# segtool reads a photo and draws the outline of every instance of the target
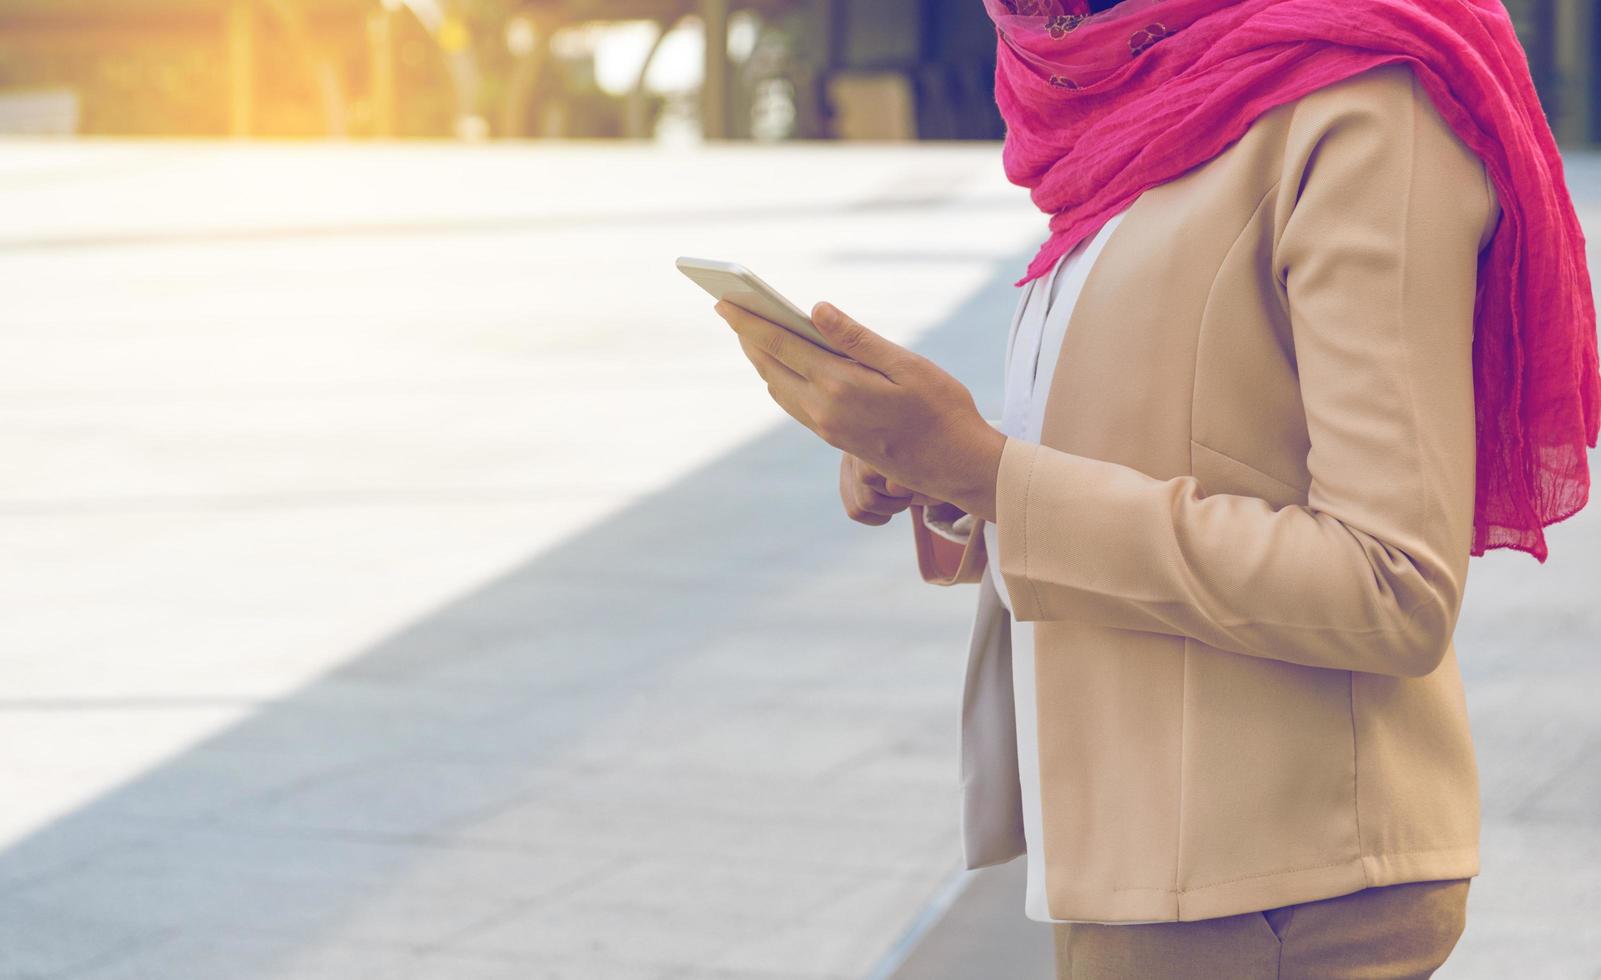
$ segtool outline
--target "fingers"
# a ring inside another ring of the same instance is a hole
[[[865,510],[853,501],[846,503],[846,512],[848,517],[855,522],[871,526],[882,526],[892,521],[893,515],[881,515]]]
[[[882,489],[885,494],[899,498],[908,498],[908,504],[927,507],[933,507],[943,505],[943,501],[916,491],[909,487],[887,479]]]
[[[768,392],[773,401],[792,417],[805,426],[820,438],[824,438],[818,424],[801,403],[794,387],[789,383],[781,379],[776,381],[769,381],[767,385]]]
[[[894,497],[909,497],[914,492],[902,485],[889,480],[886,476],[858,457],[852,456],[852,462],[860,482],[887,496]]]
[[[879,492],[863,484],[859,484],[856,491],[856,498],[858,509],[868,513],[890,517],[908,508],[911,504],[910,498],[889,496]]]
[[[826,301],[813,305],[812,322],[828,341],[855,361],[888,376],[905,361],[908,351],[871,330]]]
[[[790,369],[782,362],[773,357],[747,338],[741,337],[739,342],[744,353],[756,369],[759,376],[770,385],[780,383],[793,387],[804,383],[804,378]]]
[[[842,455],[841,474],[841,494],[847,514],[852,520],[873,526],[882,526],[896,514],[910,506],[910,497],[893,496],[880,491],[885,477],[849,453]]]
[[[759,375],[766,382],[769,395],[783,410],[821,438],[825,438],[817,421],[804,405],[803,396],[806,380],[788,369],[785,365],[758,349],[742,336],[740,343]]]
[[[713,309],[740,335],[742,344],[752,347],[779,362],[795,374],[810,378],[827,369],[829,361],[847,363],[841,358],[780,326],[724,300],[718,300]]]
[[[718,305],[734,311],[728,315],[731,324],[740,315],[761,325],[752,330],[739,329],[739,342],[743,351],[767,385],[770,396],[789,414],[826,442],[834,444],[835,440],[823,427],[819,412],[830,408],[830,403],[819,403],[814,388],[836,393],[840,391],[834,371],[841,367],[863,372],[861,367],[827,352],[808,341],[795,337],[786,330],[720,301]],[[809,378],[792,367],[796,360],[786,362],[773,352],[791,352],[794,344],[809,347],[835,362],[835,369],[820,371]]]
[[[850,453],[842,453],[840,472],[840,496],[848,517],[855,521],[873,526],[879,526],[888,522],[890,518],[872,514],[860,508],[857,498],[857,490],[863,483],[858,461]]]

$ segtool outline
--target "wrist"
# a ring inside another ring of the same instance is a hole
[[[963,441],[964,450],[956,456],[962,461],[954,478],[955,487],[946,499],[975,517],[994,523],[997,517],[996,488],[1002,454],[1008,437],[981,418],[974,428],[972,439]]]

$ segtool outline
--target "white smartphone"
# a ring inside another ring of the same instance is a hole
[[[847,356],[825,340],[808,315],[740,263],[681,256],[676,259],[676,267],[716,299],[725,300],[754,314],[775,323],[836,354]]]

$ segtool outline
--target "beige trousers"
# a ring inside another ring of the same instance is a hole
[[[1057,980],[1330,980],[1426,980],[1448,958],[1464,929],[1469,878],[1371,887],[1341,896],[1255,912],[1184,922],[1119,925],[1064,923],[1054,924]]]

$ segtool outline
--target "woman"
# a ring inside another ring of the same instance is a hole
[[[963,709],[963,842],[969,868],[1028,856],[1027,915],[1054,924],[1060,977],[1429,977],[1462,933],[1468,884],[1478,872],[1479,788],[1452,636],[1471,555],[1505,546],[1546,558],[1543,528],[1584,505],[1601,410],[1595,326],[1582,237],[1523,55],[1500,0],[1127,0],[1100,11],[1027,0],[985,0],[998,31],[997,100],[1008,126],[1002,165],[1050,217],[1051,235],[1028,268],[1006,351],[1005,413],[991,426],[952,376],[821,302],[812,316],[844,359],[724,303],[717,304],[778,404],[843,452],[840,489],[851,518],[876,525],[909,508],[922,575],[936,584],[980,583]]]

